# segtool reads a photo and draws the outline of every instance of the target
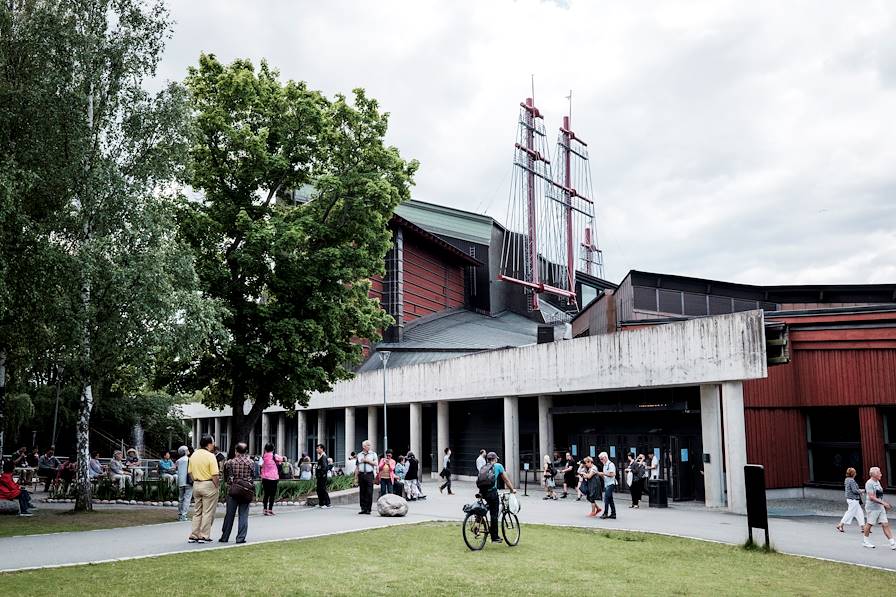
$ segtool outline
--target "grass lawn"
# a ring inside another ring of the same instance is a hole
[[[169,508],[139,508],[131,510],[101,510],[88,513],[74,513],[70,510],[62,510],[41,508],[34,512],[34,517],[4,516],[0,517],[0,537],[71,531],[81,531],[108,528],[124,527],[175,521],[177,516],[176,510]]]
[[[896,581],[894,573],[671,537],[531,525],[524,525],[521,542],[516,548],[488,544],[482,552],[469,552],[463,544],[459,524],[425,523],[325,537],[122,562],[0,575],[3,594],[14,595],[196,595],[398,595],[458,595],[499,594],[514,597],[543,594],[570,595],[830,595],[848,588],[865,587],[881,595]],[[202,579],[194,586],[191,579]]]

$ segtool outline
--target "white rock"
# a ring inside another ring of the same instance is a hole
[[[393,494],[385,494],[377,500],[377,509],[380,516],[389,517],[402,517],[406,515],[408,511],[408,503],[403,497]]]

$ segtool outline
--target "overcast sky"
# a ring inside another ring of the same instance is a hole
[[[456,2],[170,0],[176,27],[159,73],[166,79],[181,79],[203,50],[228,61],[238,57],[265,58],[287,78],[302,80],[330,95],[363,86],[391,115],[389,139],[405,157],[421,161],[413,198],[485,213],[505,222],[518,103],[529,94],[531,74],[552,142],[573,89],[573,127],[589,144],[597,203],[598,239],[605,256],[607,279],[618,281],[630,268],[758,284],[896,282],[896,2],[637,2],[499,0]]]

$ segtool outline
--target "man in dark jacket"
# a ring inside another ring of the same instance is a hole
[[[316,478],[318,501],[318,507],[327,509],[331,508],[330,499],[327,489],[328,474],[329,468],[328,458],[323,444],[317,444],[316,451],[317,455]]]

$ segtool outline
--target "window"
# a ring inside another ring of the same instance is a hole
[[[633,289],[633,296],[634,308],[651,311],[657,311],[656,293],[656,289],[644,287],[634,286]]]
[[[684,293],[684,314],[694,316],[703,316],[707,315],[707,299],[706,295],[688,293]]]
[[[809,480],[814,483],[842,485],[846,469],[851,466],[860,472],[862,467],[858,408],[825,408],[823,409],[812,409],[807,412],[807,434],[809,453]]]
[[[678,291],[662,289],[657,291],[660,312],[674,314],[682,314],[682,293]]]
[[[581,286],[581,306],[586,306],[598,296],[598,291],[596,288],[583,284]]]

